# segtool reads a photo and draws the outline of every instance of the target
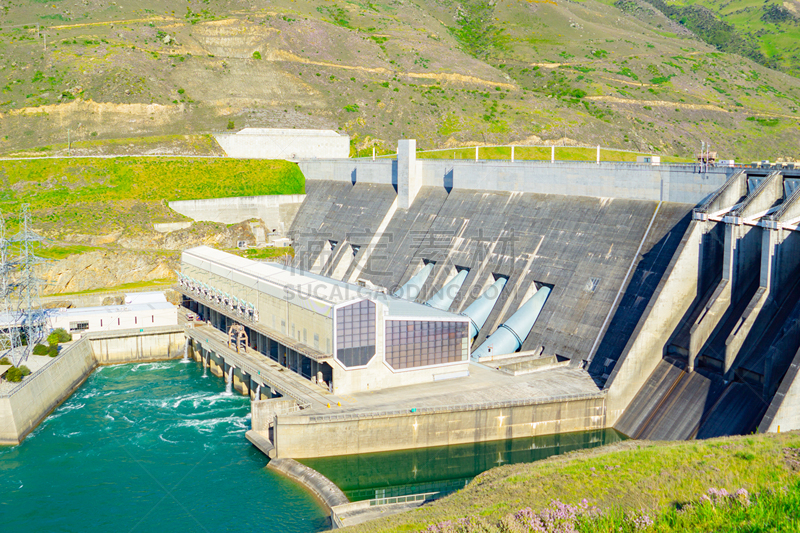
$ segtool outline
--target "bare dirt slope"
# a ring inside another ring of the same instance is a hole
[[[800,90],[798,79],[711,46],[646,2],[477,0],[418,2],[389,0],[361,3],[332,0],[278,0],[274,2],[230,0],[113,2],[86,0],[80,2],[20,0],[0,6],[0,153],[67,142],[67,129],[74,141],[147,135],[181,135],[251,126],[334,128],[350,134],[357,149],[392,148],[398,136],[416,137],[423,148],[468,142],[505,143],[535,136],[545,139],[569,137],[588,144],[691,156],[702,139],[711,142],[726,157],[769,159],[794,155],[800,136],[797,125]]]

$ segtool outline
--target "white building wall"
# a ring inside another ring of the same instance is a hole
[[[169,326],[177,325],[177,308],[171,304],[145,304],[133,306],[109,306],[60,310],[50,315],[50,321],[53,329],[62,328],[69,332],[81,334],[102,331]],[[80,322],[88,322],[88,329],[76,330],[74,326]]]

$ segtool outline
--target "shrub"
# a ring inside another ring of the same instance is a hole
[[[47,346],[43,344],[37,344],[33,349],[32,353],[35,355],[43,356],[48,354],[48,346]]]
[[[59,337],[56,333],[52,333],[47,337],[47,341],[50,346],[57,346],[59,342]]]
[[[258,60],[262,59],[262,57],[259,51],[254,51],[252,55],[253,59]]]
[[[0,365],[10,365],[11,363],[6,356],[2,358],[0,358]]]
[[[10,368],[6,373],[6,380],[10,382],[18,382],[22,381],[23,377],[29,375],[31,372],[29,368],[24,365],[18,368],[14,367]]]
[[[59,349],[57,345],[51,345],[48,349],[47,354],[51,357],[55,357],[59,355]]]
[[[234,122],[231,118],[228,122],[227,127],[228,130],[233,130],[235,127]]]
[[[58,335],[59,343],[64,343],[72,341],[72,335],[63,328],[56,328],[52,333]]]

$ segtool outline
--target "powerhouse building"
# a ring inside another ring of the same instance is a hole
[[[469,318],[280,264],[254,261],[203,246],[183,251],[178,289],[184,294],[184,304],[221,331],[227,332],[238,325],[244,326],[249,347],[274,360],[293,371],[339,394],[344,394],[433,381],[468,375],[469,355]]]

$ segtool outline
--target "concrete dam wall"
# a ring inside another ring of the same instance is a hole
[[[620,330],[631,331],[664,271],[689,222],[691,205],[645,201],[548,195],[529,193],[488,192],[422,187],[410,209],[402,210],[393,205],[397,195],[391,185],[311,181],[307,182],[307,200],[301,208],[290,233],[295,242],[297,267],[353,282],[361,280],[393,292],[415,274],[425,263],[435,263],[432,272],[415,301],[424,302],[437,293],[457,269],[470,269],[449,309],[461,313],[499,275],[509,279],[498,301],[475,340],[476,346],[516,311],[536,284],[552,287],[552,294],[521,350],[568,357],[579,366],[599,347],[604,359],[616,357],[622,348]],[[617,341],[598,342],[620,292],[631,282],[647,282],[637,290],[638,297],[623,301],[628,322],[615,324]],[[327,251],[331,241],[337,243],[333,252]]]
[[[579,385],[584,394],[597,394],[597,413],[575,425],[614,427],[628,435],[642,438],[681,439],[760,431],[795,429],[798,394],[794,382],[800,345],[795,330],[800,314],[800,284],[794,283],[799,266],[795,252],[800,202],[794,176],[755,169],[712,168],[703,172],[692,166],[518,162],[415,161],[412,146],[400,147],[397,161],[314,161],[300,164],[307,178],[307,196],[290,230],[296,251],[295,266],[325,276],[392,293],[412,279],[423,279],[413,300],[427,303],[457,276],[463,279],[446,310],[460,314],[500,277],[508,281],[472,343],[473,350],[502,325],[541,287],[549,288],[549,297],[516,354],[491,366],[506,372],[549,357],[590,378],[594,386]],[[297,415],[276,423],[278,453],[318,454],[313,440],[295,430]],[[327,422],[334,434],[353,436],[372,423],[366,413],[358,417]],[[350,438],[335,442],[337,450],[362,448]],[[485,441],[486,426],[472,429]],[[569,411],[565,398],[552,401]],[[557,423],[541,431],[561,432]],[[416,446],[397,435],[403,447]],[[446,435],[433,440],[446,445]]]

